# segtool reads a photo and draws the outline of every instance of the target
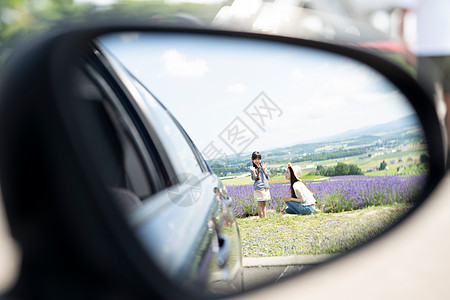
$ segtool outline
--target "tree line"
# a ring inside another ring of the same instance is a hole
[[[226,175],[230,173],[233,174],[239,173],[250,172],[249,168],[250,164],[246,165],[242,164],[230,166],[225,166],[215,163],[214,163],[210,165],[210,167],[215,174],[221,177]]]
[[[330,177],[334,176],[353,175],[362,175],[364,174],[360,168],[357,165],[353,164],[346,164],[342,162],[339,162],[336,166],[326,167],[319,165],[317,166],[315,171],[309,173],[309,175],[323,176]]]
[[[334,159],[365,154],[367,151],[367,149],[357,149],[355,150],[345,150],[335,151],[330,153],[310,154],[300,158],[295,159],[292,161],[293,163],[297,162],[312,161],[322,161],[330,159]]]

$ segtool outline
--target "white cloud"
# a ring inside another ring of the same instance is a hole
[[[290,77],[289,78],[290,81],[295,83],[300,82],[305,78],[304,74],[300,71],[297,69],[295,69],[292,73]]]
[[[173,76],[187,78],[197,78],[202,77],[205,73],[209,71],[208,64],[204,61],[199,59],[189,60],[182,54],[175,50],[168,50],[163,54],[163,58],[164,66],[168,74]]]
[[[237,83],[238,84],[233,84],[228,86],[227,89],[227,91],[232,93],[235,94],[242,94],[246,91],[247,87],[245,85]]]

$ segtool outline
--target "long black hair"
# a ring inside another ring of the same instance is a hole
[[[251,157],[253,165],[257,170],[256,172],[256,176],[255,181],[259,180],[260,178],[260,171],[259,166],[256,165],[253,161],[253,160],[257,159],[261,159],[261,155],[260,152],[256,151],[252,153],[252,157]]]
[[[293,198],[297,198],[297,197],[294,191],[293,186],[295,182],[299,181],[295,175],[293,170],[291,166],[290,167],[289,165],[288,170],[290,173],[290,187],[291,197]]]

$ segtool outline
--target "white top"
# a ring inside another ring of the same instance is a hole
[[[311,205],[316,203],[316,201],[312,193],[305,185],[302,181],[298,181],[294,183],[293,186],[294,191],[297,198],[301,199],[298,193],[301,193],[305,202],[300,204],[305,205]]]
[[[408,9],[416,14],[416,31],[415,44],[413,47],[415,53],[419,56],[435,56],[450,55],[450,0],[398,0],[399,7]]]

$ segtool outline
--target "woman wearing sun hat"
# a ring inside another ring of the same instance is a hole
[[[291,163],[288,163],[287,168],[285,175],[286,179],[290,180],[290,197],[285,198],[284,200],[287,205],[285,212],[289,214],[296,214],[307,215],[312,214],[315,210],[315,205],[316,201],[313,194],[303,181],[300,179],[302,172],[301,166],[292,166]]]

